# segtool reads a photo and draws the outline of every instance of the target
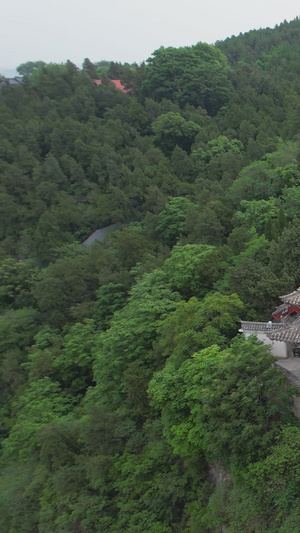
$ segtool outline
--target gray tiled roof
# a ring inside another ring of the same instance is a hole
[[[244,331],[261,331],[268,332],[272,330],[282,329],[285,325],[282,323],[260,322],[259,322],[241,321],[241,326]]]
[[[267,336],[272,340],[287,342],[290,342],[295,344],[300,343],[300,317],[291,323],[286,324],[286,323],[280,324],[284,327],[282,327],[276,331],[272,331],[268,332]]]
[[[10,78],[6,78],[2,79],[0,83],[2,84],[15,85],[22,85],[23,81],[23,77],[21,76],[17,76]]]
[[[300,287],[293,292],[282,296],[280,296],[280,298],[283,302],[287,304],[292,305],[300,306]]]

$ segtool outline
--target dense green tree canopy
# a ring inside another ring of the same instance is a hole
[[[155,375],[150,384],[149,392],[155,406],[161,410],[167,437],[175,452],[183,457],[196,456],[204,449],[212,461],[216,460],[222,463],[249,464],[257,457],[264,455],[280,431],[277,422],[279,413],[286,409],[287,404],[291,402],[283,386],[284,378],[277,369],[271,368],[272,356],[254,341],[246,341],[241,338],[236,340],[230,348],[224,351],[213,345],[195,354],[176,369],[170,359],[162,371]]]
[[[148,59],[148,64],[146,74],[146,79],[143,85],[144,92],[159,100],[167,98],[182,105],[188,103],[205,108],[209,114],[215,114],[221,106],[225,104],[231,94],[232,86],[228,76],[228,69],[226,57],[215,47],[203,43],[199,43],[190,47],[175,48],[171,47],[166,48],[162,47],[153,53],[152,57]]]
[[[290,292],[300,285],[300,149],[299,19],[275,28],[249,32],[212,45],[200,43],[191,46],[160,48],[142,65],[84,58],[81,69],[70,61],[63,64],[28,61],[17,68],[24,77],[20,85],[0,84],[0,239],[0,529],[8,533],[138,533],[274,533],[299,533],[299,423],[291,411],[292,397],[300,394],[289,386],[266,347],[253,338],[246,340],[238,333],[240,320],[268,321],[279,302],[278,295]]]
[[[39,69],[46,65],[47,64],[43,61],[29,61],[25,63],[23,63],[17,67],[17,69],[18,73],[22,76],[26,76],[32,74],[32,73],[35,69]]]

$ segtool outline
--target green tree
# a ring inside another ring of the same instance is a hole
[[[67,398],[61,394],[59,384],[51,381],[47,376],[29,385],[24,394],[14,403],[14,407],[18,415],[16,422],[11,431],[9,437],[3,442],[4,452],[4,456],[8,458],[13,457],[25,461],[38,449],[38,433],[44,425],[57,419],[69,410],[70,404]]]
[[[188,152],[189,152],[194,139],[201,129],[197,124],[189,120],[190,121],[185,120],[179,113],[169,112],[156,118],[152,125],[153,132],[155,133],[155,142],[163,151],[166,155],[170,155],[176,146],[176,145]]]
[[[30,307],[28,308],[24,307],[21,309],[15,309],[8,310],[0,316],[0,328],[1,332],[0,351],[5,351],[15,347],[17,347],[24,350],[26,347],[30,346],[33,339],[39,328],[40,318],[39,311]]]
[[[298,266],[298,248],[297,243],[300,230],[300,224],[299,220],[295,218],[292,223],[288,224],[283,230],[281,235],[278,239],[277,242],[273,241],[268,254],[270,268],[274,274],[283,278],[290,279],[288,292],[300,284],[300,270]]]
[[[65,391],[67,390],[72,396],[77,397],[84,394],[88,386],[92,385],[93,379],[92,372],[93,354],[93,350],[95,343],[95,337],[96,327],[94,321],[90,319],[86,319],[83,323],[77,323],[73,325],[63,339],[62,351],[53,359],[53,371],[56,376],[58,381],[62,383]]]
[[[229,290],[236,292],[244,304],[247,311],[247,316],[249,320],[268,320],[272,311],[276,306],[278,301],[278,295],[283,292],[288,291],[291,286],[292,279],[283,272],[279,270],[278,274],[269,267],[250,257],[245,257],[235,266],[229,268],[228,274]]]
[[[282,204],[284,212],[289,220],[300,216],[299,204],[300,192],[300,187],[296,187],[284,188],[282,190]]]
[[[280,515],[292,509],[299,500],[299,494],[298,489],[299,485],[298,464],[298,444],[300,436],[300,431],[298,426],[287,425],[282,430],[280,438],[266,458],[249,466],[248,472],[245,476],[246,483],[250,488],[260,495],[261,500],[264,500],[266,506],[270,509],[276,509],[277,520],[281,518]]]
[[[82,70],[88,74],[91,78],[96,79],[98,78],[98,74],[96,66],[87,58],[85,58],[82,65]]]
[[[156,357],[152,350],[152,344],[157,336],[157,327],[161,319],[166,317],[168,313],[175,309],[176,303],[181,297],[169,287],[167,275],[161,269],[157,269],[151,273],[146,275],[133,286],[126,306],[115,314],[108,330],[100,334],[96,342],[94,371],[97,385],[96,390],[100,396],[102,406],[117,409],[131,396],[129,380],[135,389],[144,387],[157,364]],[[139,383],[133,381],[130,373],[124,374],[133,361],[138,365],[143,376]]]
[[[236,221],[242,224],[248,229],[254,227],[257,232],[261,234],[265,227],[266,222],[270,220],[276,220],[278,217],[280,209],[280,203],[279,199],[270,197],[268,200],[252,200],[254,201],[241,200],[240,205],[242,209],[235,213],[235,217]]]
[[[186,217],[189,209],[195,206],[189,199],[182,197],[178,197],[176,198],[170,198],[163,211],[160,212],[158,216],[158,223],[156,229],[157,233],[161,236],[162,241],[170,246],[174,246],[178,238],[187,235]]]
[[[32,263],[28,262],[18,262],[12,258],[8,258],[0,263],[0,305],[3,309],[11,307],[14,308],[28,307],[33,304],[31,289],[37,272]]]
[[[270,165],[265,161],[255,161],[248,166],[243,168],[238,179],[235,180],[228,192],[228,197],[237,205],[242,200],[246,200],[250,201],[263,199],[267,200],[271,197],[277,197],[280,192],[280,176],[278,172],[270,167]]]
[[[205,206],[201,210],[197,207],[195,205],[188,210],[186,220],[186,226],[188,234],[188,241],[197,243],[200,242],[204,244],[219,245],[224,243],[226,236],[230,234],[231,226],[232,210],[226,206],[223,202],[218,200],[214,201],[211,201]]]
[[[95,312],[94,316],[96,321],[99,328],[104,330],[107,329],[113,316],[115,312],[122,308],[126,303],[126,292],[124,286],[121,284],[110,283],[101,287],[96,293],[97,297],[95,304]]]
[[[217,292],[207,296],[200,301],[193,297],[187,302],[183,301],[178,303],[176,309],[164,320],[159,324],[159,333],[160,335],[157,347],[161,353],[163,360],[168,359],[177,368],[194,353],[213,344],[225,347],[236,334],[239,324],[239,319],[243,309],[243,304],[235,294],[227,296]]]
[[[72,320],[72,308],[77,305],[81,304],[90,299],[92,291],[96,288],[97,284],[96,272],[90,278],[87,268],[87,264],[84,259],[79,256],[75,258],[71,257],[61,258],[42,271],[33,289],[33,294],[36,300],[38,307],[49,324],[53,327],[62,328],[66,322]]]
[[[220,462],[221,464],[246,465],[266,455],[270,447],[280,435],[280,420],[287,420],[291,417],[289,410],[292,400],[292,391],[288,391],[284,386],[284,376],[273,365],[273,359],[268,350],[254,339],[246,340],[240,337],[235,340],[230,348],[222,351],[215,345],[194,354],[192,358],[184,362],[178,369],[169,361],[163,370],[154,376],[149,387],[149,392],[153,405],[161,411],[166,436],[177,454],[184,458],[201,456],[203,450],[208,459]]]
[[[222,135],[215,139],[213,139],[207,143],[207,146],[205,150],[200,149],[196,150],[197,155],[200,155],[203,160],[207,163],[215,156],[221,153],[230,153],[239,154],[243,151],[243,147],[242,143],[238,139],[234,139],[230,141],[227,137]]]
[[[205,108],[213,116],[228,99],[232,91],[232,86],[228,76],[228,70],[226,58],[218,49],[204,43],[199,43],[190,47],[174,48],[170,47],[166,48],[162,47],[154,52],[148,62],[146,69],[146,79],[142,86],[146,95],[150,95],[156,99],[168,98],[183,105],[187,103]]]
[[[25,464],[15,462],[4,469],[1,474],[1,485],[0,490],[1,494],[0,503],[1,514],[0,519],[0,526],[3,531],[15,530],[24,533],[36,530],[39,519],[39,509],[35,491],[41,489],[41,485],[37,482],[35,473],[37,464],[36,461],[29,461]]]
[[[168,277],[170,285],[176,290],[185,298],[190,298],[191,296],[202,297],[206,295],[213,287],[215,282],[218,278],[220,273],[220,259],[215,247],[207,245],[187,245],[183,246],[178,244],[172,249],[171,257],[166,260],[164,264],[164,270]]]
[[[42,69],[46,64],[44,61],[27,61],[29,62],[23,63],[16,68],[17,72],[22,76],[27,76],[31,74],[36,70]]]

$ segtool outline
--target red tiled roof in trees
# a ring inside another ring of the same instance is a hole
[[[121,90],[123,93],[130,92],[130,89],[126,88],[125,89],[125,84],[124,84],[118,79],[111,79],[110,82],[112,82],[117,90]],[[93,79],[94,83],[98,86],[102,84],[101,80],[99,79]]]

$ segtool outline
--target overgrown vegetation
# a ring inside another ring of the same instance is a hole
[[[70,61],[62,65],[29,62],[18,67],[25,81],[19,86],[0,85],[1,176],[0,317],[1,442],[0,529],[9,533],[121,533],[219,533],[225,525],[227,533],[299,533],[299,423],[291,413],[292,394],[267,349],[254,339],[247,341],[237,335],[240,319],[267,320],[280,295],[300,285],[300,129],[299,19],[272,29],[253,31],[211,46],[201,43],[191,47],[158,49],[144,65],[125,65],[103,61],[93,64],[86,58],[80,71]],[[86,247],[79,244],[96,229],[119,221],[120,225],[102,241]],[[120,79],[129,92],[118,91],[109,80]],[[215,487],[213,469],[223,472],[223,482]]]

